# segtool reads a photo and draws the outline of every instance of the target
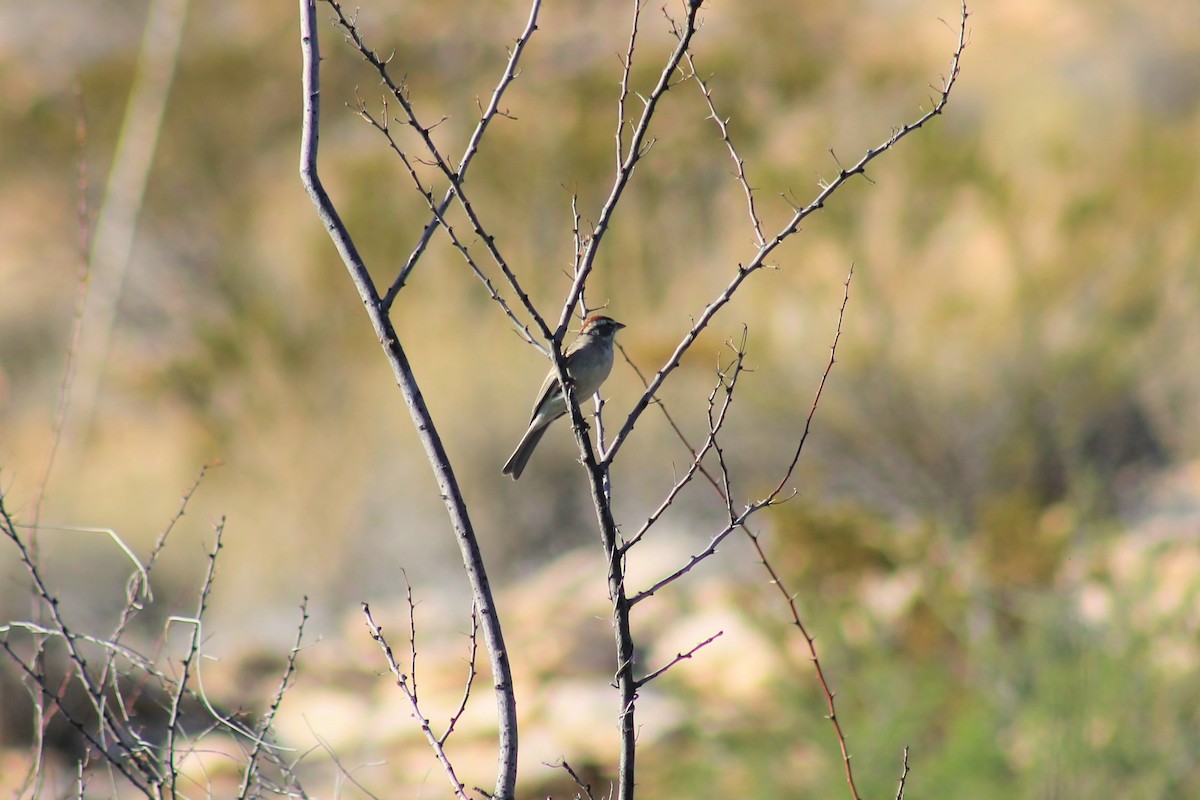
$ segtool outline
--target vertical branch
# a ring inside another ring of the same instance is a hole
[[[437,482],[463,559],[464,567],[478,610],[491,665],[499,722],[497,779],[493,796],[502,800],[511,800],[515,790],[517,761],[517,729],[515,700],[510,664],[490,583],[462,492],[412,369],[373,282],[349,234],[319,178],[317,164],[319,133],[319,47],[316,29],[316,0],[300,0],[300,21],[303,62],[302,82],[304,107],[301,143],[300,178],[354,283],[395,376]]]
[[[618,532],[608,491],[608,464],[597,460],[587,433],[587,425],[574,394],[574,386],[567,380],[564,384],[568,409],[583,463],[588,474],[590,491],[607,563],[607,580],[612,612],[617,661],[614,683],[620,698],[618,723],[620,734],[619,776],[616,796],[618,800],[633,800],[635,784],[636,738],[635,711],[638,683],[634,675],[635,651],[631,627],[631,602],[625,587],[625,553],[618,540]],[[565,364],[556,345],[554,350],[561,381],[565,376]]]

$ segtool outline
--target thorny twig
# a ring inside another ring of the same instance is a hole
[[[621,546],[626,553],[635,545],[672,505],[680,493],[703,468],[703,461],[708,452],[716,446],[716,438],[724,424],[731,406],[737,382],[744,368],[748,330],[744,327],[740,343],[735,346],[731,341],[727,345],[736,352],[733,360],[728,366],[717,369],[717,382],[707,399],[708,404],[709,430],[701,447],[692,452],[691,462],[682,476],[676,479],[672,487],[656,509],[647,518],[638,531]],[[724,396],[719,409],[714,416],[717,393],[723,390]],[[728,506],[728,492],[721,491],[722,496]]]
[[[168,619],[168,625],[172,622],[181,622],[192,626],[192,635],[187,653],[181,665],[182,673],[171,701],[165,746],[167,761],[167,780],[171,797],[177,794],[176,784],[178,771],[176,767],[175,756],[181,710],[181,706],[192,671],[198,659],[202,640],[202,624],[216,572],[217,557],[221,549],[225,522],[223,517],[215,527],[215,539],[212,551],[208,554],[209,564],[202,585],[195,615],[191,618],[173,616]]]
[[[337,0],[325,0],[335,13],[337,23],[346,34],[348,39],[363,57],[376,71],[392,97],[397,101],[404,113],[403,123],[416,132],[432,161],[450,185],[445,199],[437,208],[430,225],[436,228],[450,200],[455,198],[466,215],[472,230],[482,243],[545,338],[550,339],[550,331],[497,246],[495,237],[486,230],[463,186],[465,168],[461,162],[457,168],[452,166],[433,140],[431,133],[434,128],[421,122],[407,94],[406,87],[392,77],[388,68],[388,60],[381,57],[367,45],[353,17],[347,14]],[[390,307],[390,298],[394,298],[411,268],[406,266],[388,294],[379,300],[380,311],[386,315]],[[521,43],[513,52],[507,69],[515,71],[510,77],[507,71],[497,90],[501,94],[515,75],[516,63],[525,44]],[[534,0],[525,42],[535,29],[540,0]],[[426,245],[419,243],[410,260],[413,264]],[[481,137],[486,125],[483,119],[476,131]],[[468,164],[475,151],[469,149],[464,158]],[[473,138],[469,148],[477,147],[478,140]],[[500,98],[494,96],[494,103],[498,103]]]
[[[451,716],[447,728],[439,739],[440,743],[444,745],[449,738],[464,713],[470,697],[474,680],[477,676],[478,630],[478,619],[477,610],[473,604],[471,614],[471,631],[469,635],[470,646],[468,660],[468,671],[461,700],[457,709]]]
[[[739,527],[751,542],[773,585],[779,590],[788,606],[792,622],[804,637],[815,672],[827,705],[828,713],[843,759],[846,777],[853,800],[859,800],[852,769],[845,735],[836,712],[835,696],[825,676],[818,654],[814,637],[810,635],[802,620],[794,595],[786,587],[764,551],[758,536],[743,520]],[[820,399],[825,382],[836,360],[836,349],[840,336],[848,299],[849,286],[853,273],[852,268],[845,282],[842,302],[839,308],[837,328],[830,350],[830,358],[822,375],[819,387],[806,420],[805,438]],[[698,468],[728,508],[732,502],[729,498],[726,472],[723,467],[721,479],[707,470],[702,464]],[[659,399],[656,403],[681,442],[690,451],[695,451],[686,435],[675,421],[664,403]],[[626,354],[626,359],[644,385],[648,382],[643,374]],[[631,603],[640,601],[645,593],[640,593],[632,598]],[[690,570],[699,560],[693,559],[685,569]],[[716,551],[714,547],[704,553],[710,555]],[[723,532],[722,538],[734,529],[730,528]],[[672,580],[682,576],[683,572],[678,572]],[[800,447],[804,447],[802,437]]]
[[[902,769],[896,796],[896,800],[903,800],[906,782],[909,772],[909,748],[907,745],[903,748],[902,757]]]
[[[447,754],[444,745],[444,738],[439,738],[433,731],[429,721],[420,710],[417,697],[408,679],[396,660],[391,647],[386,640],[380,627],[374,622],[368,603],[362,602],[361,607],[370,634],[380,647],[387,663],[396,681],[397,686],[408,701],[413,716],[417,721],[428,742],[447,777],[456,796],[461,800],[470,800],[465,790],[465,785],[458,777],[454,767]]]
[[[647,141],[651,122],[660,101],[672,85],[672,80],[698,28],[698,14],[702,3],[689,0],[685,19],[682,28],[676,28],[678,43],[669,56],[655,85],[643,99],[643,107],[623,156],[619,155],[619,163],[609,195],[603,203],[587,242],[584,252],[576,265],[574,280],[562,306],[554,338],[561,338],[584,291],[586,282],[593,268],[598,251],[621,197],[628,186],[636,166],[652,142]],[[641,6],[635,4],[635,20],[630,39],[630,59],[637,30],[637,19]],[[623,79],[620,96],[622,103],[629,90],[627,79]],[[623,124],[624,114],[622,104],[618,124]]]
[[[525,48],[536,30],[541,0],[533,0],[526,26],[510,51],[508,61],[486,107],[483,111],[454,172],[458,182],[465,180],[466,173],[478,149],[483,136],[494,116],[509,116],[500,111],[500,103],[506,90],[518,75],[518,65]],[[388,310],[426,248],[437,225],[443,223],[443,216],[452,200],[457,187],[452,184],[443,198],[433,209],[433,217],[426,225],[421,236],[405,264],[383,299],[384,310]]]
[[[257,726],[255,741],[247,760],[242,783],[238,796],[239,800],[245,800],[251,787],[257,768],[257,762],[265,746],[265,740],[270,730],[296,669],[296,661],[301,649],[305,625],[309,621],[308,609],[308,597],[304,596],[300,607],[301,619],[297,627],[296,639],[287,657],[285,669],[278,688],[273,697],[267,712]]]
[[[636,683],[639,688],[649,683],[664,674],[671,668],[682,661],[691,659],[694,654],[723,635],[724,631],[722,630],[700,642],[687,651],[679,653],[667,663],[663,666],[640,679]]]
[[[360,116],[385,137],[391,150],[396,154],[405,168],[416,190],[433,214],[433,223],[425,229],[431,233],[439,224],[446,233],[452,245],[460,254],[470,270],[484,286],[490,298],[497,303],[527,343],[542,349],[528,327],[519,320],[513,310],[472,254],[469,245],[462,241],[454,227],[445,216],[448,203],[452,198],[450,192],[442,203],[435,201],[433,194],[423,183],[410,157],[400,146],[391,129],[386,97],[383,102],[383,107],[378,117],[369,111],[364,100],[358,98],[357,109]],[[403,281],[398,278],[392,289],[400,289]],[[385,297],[384,304],[390,308],[390,303]]]
[[[959,74],[961,57],[968,40],[967,25],[968,11],[964,1],[962,8],[961,23],[949,73],[938,90],[939,96],[931,108],[915,120],[893,130],[883,142],[871,148],[850,168],[841,168],[833,180],[821,183],[820,191],[808,205],[795,208],[792,217],[743,264],[739,264],[735,274],[726,286],[702,311],[671,354],[650,381],[646,390],[636,403],[610,445],[604,460],[609,463],[614,459],[640,417],[655,397],[666,378],[678,368],[684,355],[720,310],[728,304],[744,281],[752,274],[767,266],[767,259],[781,245],[798,231],[802,222],[821,209],[838,190],[856,175],[865,175],[867,166],[901,141],[943,113]],[[681,46],[690,38],[687,28],[677,33]]]
[[[542,762],[547,766],[553,768],[560,768],[566,771],[578,788],[583,792],[583,796],[590,800],[595,800],[591,790],[590,784],[584,782],[573,767],[564,759],[560,759],[557,763],[552,764],[547,762]]]
[[[762,247],[766,242],[762,227],[762,222],[757,210],[754,190],[749,184],[745,170],[745,160],[741,157],[730,136],[728,126],[729,120],[718,113],[710,90],[705,80],[698,75],[693,54],[688,52],[686,58],[691,77],[699,88],[704,98],[712,120],[717,127],[721,138],[735,167],[735,178],[742,190],[746,201],[748,217],[755,236],[755,247]]]

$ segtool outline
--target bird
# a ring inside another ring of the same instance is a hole
[[[615,336],[625,325],[605,315],[593,314],[586,318],[577,337],[564,352],[566,371],[574,386],[574,396],[578,401],[596,394],[602,384],[607,378],[613,365]],[[502,474],[511,476],[514,481],[519,479],[536,447],[550,424],[567,413],[565,395],[560,384],[557,369],[551,368],[537,394],[528,426],[518,445],[502,469]]]

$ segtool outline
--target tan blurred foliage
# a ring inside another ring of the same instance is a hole
[[[974,7],[964,75],[945,116],[835,198],[720,317],[664,397],[684,423],[699,426],[721,341],[749,325],[752,367],[724,444],[750,492],[784,465],[827,357],[846,271],[856,265],[842,347],[797,484],[800,495],[776,521],[775,551],[816,602],[868,604],[836,621],[846,649],[884,642],[895,658],[943,659],[957,686],[981,686],[981,630],[1020,631],[1049,592],[1078,593],[1081,614],[1093,622],[1137,583],[1114,578],[1124,564],[1151,563],[1112,541],[1162,512],[1193,535],[1200,509],[1200,74],[1200,4],[1013,0]],[[199,544],[220,514],[229,519],[215,606],[213,651],[236,654],[247,641],[286,643],[297,598],[311,594],[316,625],[335,636],[357,601],[396,598],[404,565],[421,593],[441,598],[456,587],[455,557],[433,483],[358,302],[298,182],[299,51],[294,7],[271,4],[192,5],[94,416],[64,442],[46,492],[45,523],[115,527],[139,553],[148,549],[203,463],[223,464],[205,479],[167,565],[180,598],[198,581]],[[135,67],[144,4],[71,2],[0,7],[0,479],[14,513],[29,513],[50,444],[78,270],[75,82],[86,104],[87,202],[97,211]],[[854,159],[924,107],[952,49],[953,3],[856,1],[845,4],[710,2],[695,53],[745,158],[769,228],[791,212],[779,192],[807,203],[819,177]],[[517,338],[445,241],[438,237],[393,312],[462,481],[488,556],[515,587],[547,559],[595,542],[566,426],[549,436],[520,485],[499,476],[546,364]],[[576,1],[548,6],[517,81],[470,177],[473,196],[537,303],[552,309],[569,283],[572,192],[585,220],[594,216],[610,173],[625,5]],[[616,218],[588,297],[628,324],[622,342],[639,367],[653,370],[753,246],[731,166],[693,86],[669,93],[656,143]],[[465,138],[527,11],[522,3],[364,4],[359,22],[408,77],[414,102],[452,152]],[[388,284],[427,218],[397,161],[352,110],[355,93],[374,103],[378,85],[334,35],[325,37],[323,174],[376,278]],[[614,470],[618,511],[637,524],[688,458],[659,417],[648,414]],[[125,573],[102,543],[50,530],[40,536],[61,583],[98,616]],[[672,514],[672,526],[690,547],[704,541],[715,498],[698,488]],[[1029,767],[1042,727],[1025,719],[1007,731],[1007,764]],[[1162,544],[1171,579],[1193,611],[1200,568]],[[24,612],[16,570],[0,555],[0,617]],[[631,371],[619,365],[605,390],[618,416],[641,391]],[[1196,663],[1185,633],[1155,656],[1176,671]],[[366,637],[350,625],[354,670],[376,669]],[[640,45],[650,54],[670,44],[656,10]],[[831,763],[790,738],[789,764]],[[945,716],[942,741],[967,748],[970,737]],[[869,712],[857,708],[859,744],[875,745]],[[1099,712],[1088,731],[1101,745],[1114,721]],[[678,781],[677,773],[655,761],[646,780]],[[718,746],[680,729],[674,734],[699,749]],[[800,657],[792,681],[811,680]],[[887,787],[892,762],[872,780]]]

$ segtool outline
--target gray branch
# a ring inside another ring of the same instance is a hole
[[[394,374],[439,487],[463,560],[465,570],[478,611],[492,671],[499,720],[498,769],[493,797],[509,800],[514,796],[517,764],[517,719],[511,669],[501,627],[484,562],[462,492],[410,364],[382,300],[351,237],[320,180],[317,167],[319,132],[319,48],[316,29],[316,0],[301,0],[300,8],[304,106],[300,166],[301,180],[349,273]]]

